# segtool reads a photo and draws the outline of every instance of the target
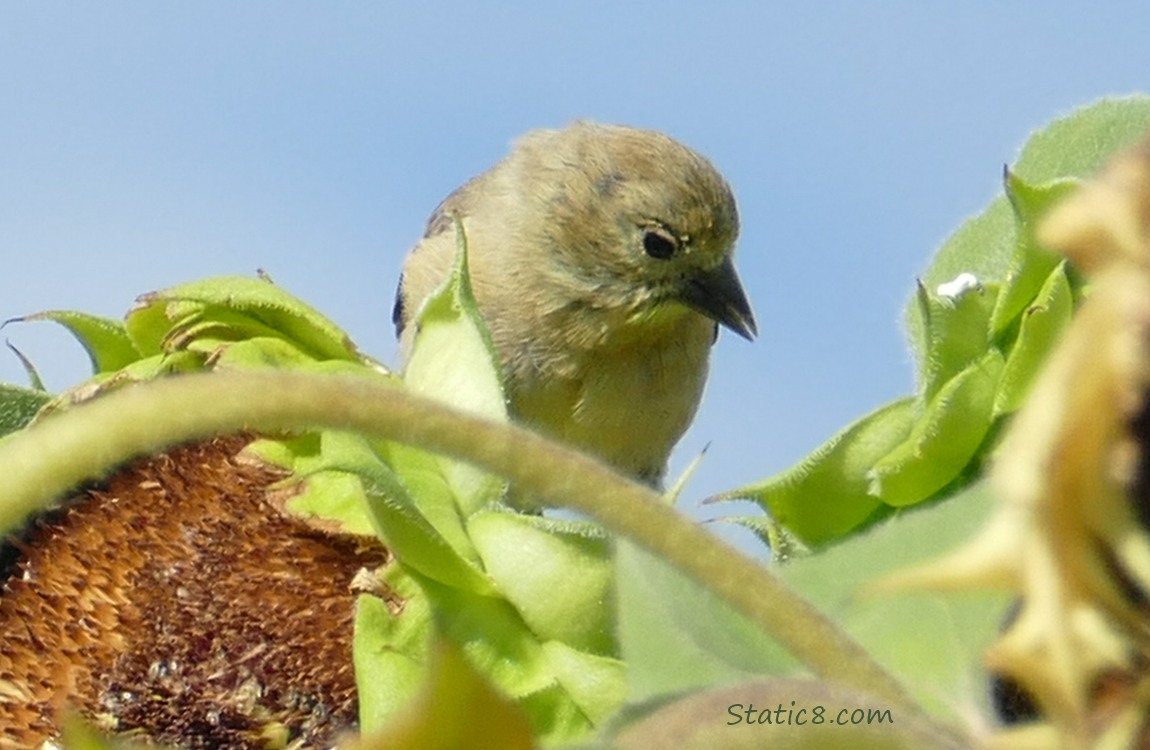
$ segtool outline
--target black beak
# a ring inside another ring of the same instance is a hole
[[[720,265],[687,281],[678,297],[684,304],[714,320],[750,341],[757,335],[757,327],[751,307],[730,258]]]

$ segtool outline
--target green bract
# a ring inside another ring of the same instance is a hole
[[[752,499],[802,541],[813,546],[833,541],[902,507],[915,505],[950,494],[976,477],[1004,420],[1020,406],[1038,370],[1086,291],[1073,268],[1036,242],[1033,231],[1045,213],[1111,154],[1133,142],[1150,127],[1150,100],[1140,97],[1104,101],[1073,114],[1034,134],[1004,179],[1005,194],[959,228],[943,246],[920,281],[906,312],[906,324],[916,363],[918,387],[914,395],[881,407],[844,430],[794,467],[764,481],[718,495],[716,500]]]
[[[41,390],[31,389],[4,383],[0,383],[0,437],[20,429],[30,421],[51,398],[48,394]]]

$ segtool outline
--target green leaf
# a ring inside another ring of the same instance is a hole
[[[795,661],[755,625],[706,588],[660,559],[621,539],[616,545],[618,629],[621,652],[628,667],[629,699],[635,701],[761,674],[779,674],[792,671],[796,666]]]
[[[436,504],[424,501],[418,509],[405,481],[394,473],[369,441],[357,435],[331,430],[288,439],[262,440],[250,444],[245,451],[260,459],[290,470],[293,476],[283,484],[302,483],[302,493],[287,502],[288,510],[338,521],[351,534],[374,530],[403,564],[434,580],[480,593],[493,593],[493,588],[485,573],[450,496]]]
[[[987,333],[990,317],[998,295],[998,286],[982,284],[977,290],[972,289],[956,297],[949,297],[928,291],[920,284],[918,288],[918,307],[926,312],[925,318],[928,332],[928,356],[922,384],[924,401],[932,400],[944,385],[987,353],[990,345]]]
[[[785,563],[797,556],[809,554],[810,550],[789,530],[770,515],[765,514],[760,516],[727,516],[714,519],[719,522],[735,524],[749,530],[756,535],[761,542],[770,549],[772,563]]]
[[[356,535],[373,535],[375,530],[367,511],[367,498],[359,478],[341,469],[327,470],[316,469],[299,475],[292,480],[300,486],[299,493],[294,495],[286,505],[287,510],[296,515],[317,517],[338,523],[341,532]]]
[[[997,635],[1011,597],[1007,593],[995,591],[969,591],[960,595],[929,592],[859,595],[859,589],[896,570],[938,558],[940,551],[959,546],[979,531],[994,511],[996,498],[985,483],[979,483],[925,510],[899,513],[859,535],[779,567],[780,576],[813,603],[828,613],[893,673],[899,675],[918,700],[943,715],[954,714],[964,706],[981,705],[989,712],[982,652]]]
[[[404,565],[444,584],[482,594],[493,593],[492,585],[480,566],[479,558],[452,504],[441,504],[439,513],[428,514],[429,505],[425,503],[418,507],[408,490],[406,478],[397,476],[372,448],[368,441],[356,435],[324,433],[323,444],[338,448],[329,448],[323,459],[322,468],[355,474],[364,484],[367,510],[385,544],[393,551]]]
[[[437,617],[437,626],[448,639],[462,647],[470,663],[483,675],[517,702],[528,715],[539,736],[549,741],[568,740],[584,735],[592,728],[591,720],[579,707],[581,703],[596,703],[592,695],[575,697],[568,690],[570,686],[563,684],[541,642],[515,609],[505,599],[477,595],[414,576],[419,581]]]
[[[431,627],[431,620],[426,599],[415,585],[409,582],[406,590],[393,579],[389,583],[401,589],[398,593],[405,598],[404,610],[394,615],[384,601],[374,596],[362,595],[357,598],[353,653],[358,694],[360,726],[365,733],[376,731],[388,725],[415,696],[424,680]]]
[[[406,365],[403,377],[405,385],[415,393],[442,401],[469,413],[501,421],[507,420],[507,406],[496,355],[471,291],[465,244],[461,240],[455,268],[444,286],[423,303],[417,318],[417,330],[411,355]],[[490,503],[502,493],[502,479],[456,460],[436,455],[435,459],[465,516]],[[421,470],[427,465],[420,457],[405,458],[421,452],[405,448],[388,451],[397,472],[405,477],[408,473],[403,464],[409,460]]]
[[[394,748],[421,748],[425,750],[451,750],[468,747],[487,747],[505,750],[530,750],[535,747],[532,728],[521,710],[497,692],[485,677],[474,669],[458,648],[446,641],[439,641],[435,646],[429,675],[417,699],[393,722],[371,735],[349,744],[350,750],[390,750]]]
[[[379,473],[388,471],[363,438],[354,434],[330,430],[282,440],[260,440],[249,444],[244,453],[290,470],[293,476],[278,485],[280,489],[290,488],[293,493],[286,503],[286,510],[304,516],[314,516],[335,522],[343,532],[358,535],[373,535],[375,530],[363,481],[375,481]]]
[[[428,520],[397,481],[388,486],[379,482],[370,494],[370,507],[380,533],[389,547],[394,550],[404,564],[437,581],[478,593],[490,592],[492,587],[473,555],[468,538],[459,539],[450,531],[455,527],[441,522],[438,526]]]
[[[419,314],[414,347],[404,372],[404,381],[414,392],[452,404],[470,413],[494,419],[506,418],[506,403],[499,370],[495,364],[497,358],[470,290],[465,256],[460,256],[456,269],[445,286],[426,301]]]
[[[231,367],[312,370],[313,366],[321,363],[291,342],[274,336],[255,336],[244,340],[223,340],[202,338],[189,342],[187,351],[203,354],[214,369]],[[366,374],[367,368],[357,363],[348,363],[344,360],[323,360],[323,364],[334,364],[345,365],[344,374]]]
[[[0,436],[14,432],[26,426],[35,416],[45,404],[52,400],[52,396],[44,391],[22,387],[5,383],[0,383]]]
[[[1005,197],[998,197],[982,213],[968,220],[948,239],[937,253],[920,282],[923,287],[934,289],[964,273],[971,273],[985,285],[1000,283],[1007,273],[1015,247],[1015,217]],[[918,382],[927,383],[933,353],[930,345],[932,341],[922,313],[917,290],[916,295],[905,311],[906,326],[917,364]]]
[[[123,323],[114,320],[77,312],[61,311],[46,311],[12,320],[26,322],[43,320],[52,321],[66,328],[79,342],[87,352],[91,360],[94,374],[114,372],[141,358],[141,353],[133,344]]]
[[[1074,306],[1074,293],[1067,275],[1067,267],[1065,261],[1055,267],[1023,314],[1018,335],[1008,355],[994,406],[995,415],[1012,413],[1020,407],[1059,336],[1070,324]]]
[[[6,345],[11,352],[16,356],[27,374],[31,388],[38,391],[47,391],[45,385],[35,365],[22,352],[9,342],[5,341]],[[0,324],[1,329],[6,324]]]
[[[1049,275],[1062,260],[1061,256],[1041,246],[1035,237],[1036,227],[1049,209],[1068,194],[1079,184],[1077,180],[1067,179],[1053,181],[1040,186],[1031,185],[1012,173],[1008,173],[1006,181],[1006,191],[1015,213],[1018,226],[1014,254],[990,324],[990,333],[997,340],[1001,340],[1008,329],[1031,304]]]
[[[187,349],[208,352],[222,344],[264,338],[276,338],[290,342],[309,359],[317,359],[316,354],[275,327],[241,312],[218,306],[207,306],[192,302],[173,302],[166,307],[171,324],[161,343],[162,350],[169,352]]]
[[[992,351],[949,381],[927,405],[925,414],[918,419],[906,440],[876,462],[868,474],[870,494],[890,505],[903,506],[923,501],[954,480],[971,462],[991,427],[994,400],[1004,365],[1002,354]]]
[[[481,558],[485,569],[503,596],[507,598],[540,639],[559,641],[573,648],[596,654],[614,655],[616,651],[609,606],[614,573],[608,541],[600,527],[586,523],[563,521],[497,510],[476,513],[467,521],[467,531]]]
[[[204,366],[204,358],[196,353],[181,351],[166,355],[150,356],[132,363],[123,368],[105,379],[98,379],[103,384],[117,385],[127,382],[150,380],[161,376],[185,372],[190,372],[202,370]]]
[[[1079,108],[1032,133],[1017,161],[1014,171],[1031,183],[1038,183],[1065,177],[1087,177],[1096,172],[1110,155],[1133,144],[1143,137],[1150,127],[1150,97],[1140,94],[1134,96],[1106,98]]]
[[[459,556],[478,568],[480,560],[466,531],[455,494],[445,478],[438,457],[416,449],[396,444],[386,444],[380,448],[380,454],[389,470],[390,484],[380,478],[378,499],[371,504],[381,531],[389,544],[395,544],[414,530],[409,528],[410,523],[417,523],[421,534],[429,532],[446,544]],[[445,580],[436,575],[436,580]]]
[[[995,497],[982,483],[922,512],[897,514],[844,541],[777,567],[778,573],[793,588],[829,616],[903,681],[915,698],[938,715],[960,720],[969,706],[978,706],[987,715],[989,708],[982,652],[996,637],[1011,597],[1007,593],[971,591],[958,596],[924,592],[883,594],[859,591],[889,573],[936,558],[940,550],[960,545],[984,525],[995,507]],[[628,544],[619,545],[620,638],[632,682],[631,701],[661,700],[687,690],[704,697],[713,686],[751,678],[750,673],[780,676],[796,671],[796,665],[770,639],[719,603],[706,590]],[[697,716],[679,727],[680,745],[692,746],[687,738],[714,727],[713,718]],[[749,691],[720,703],[723,722],[730,719],[725,707],[737,702],[763,704]],[[810,692],[800,685],[771,680],[776,685],[786,684],[796,708]],[[623,726],[638,726],[634,712],[625,710]],[[735,744],[730,747],[760,747],[763,735],[755,727],[759,744]],[[895,727],[907,722],[908,716],[895,716]],[[660,715],[667,721],[675,712]]]
[[[869,490],[869,473],[874,464],[906,439],[914,423],[914,399],[906,398],[891,403],[850,425],[795,466],[762,482],[715,496],[712,500],[748,499],[758,503],[774,518],[807,544],[816,545],[841,536],[858,527],[879,510],[882,504]]]
[[[622,706],[626,698],[627,688],[627,664],[616,658],[589,653],[579,650],[559,641],[550,641],[543,644],[544,654],[560,685],[593,724],[602,724]]]
[[[177,331],[200,319],[206,319],[242,330],[265,334],[270,331],[292,342],[317,359],[358,359],[358,353],[346,333],[315,309],[267,281],[244,277],[216,277],[202,280],[141,296],[126,318],[126,328],[136,346],[145,354],[158,354],[165,350],[164,343],[173,333],[173,323],[177,323]]]

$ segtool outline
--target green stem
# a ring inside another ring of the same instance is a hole
[[[318,428],[352,430],[465,459],[511,479],[520,491],[551,504],[579,510],[676,565],[750,617],[819,675],[921,712],[898,683],[854,641],[758,563],[715,538],[692,521],[664,505],[652,490],[617,474],[603,464],[517,426],[480,419],[371,379],[278,372],[232,372],[178,376],[124,388],[44,419],[0,444],[0,534],[13,528],[30,513],[76,485],[131,457],[191,439],[244,430],[267,431]]]

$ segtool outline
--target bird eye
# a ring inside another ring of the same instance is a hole
[[[643,240],[643,246],[645,251],[650,257],[662,260],[670,259],[674,254],[677,248],[677,243],[665,234],[655,229],[649,229],[644,233]]]

